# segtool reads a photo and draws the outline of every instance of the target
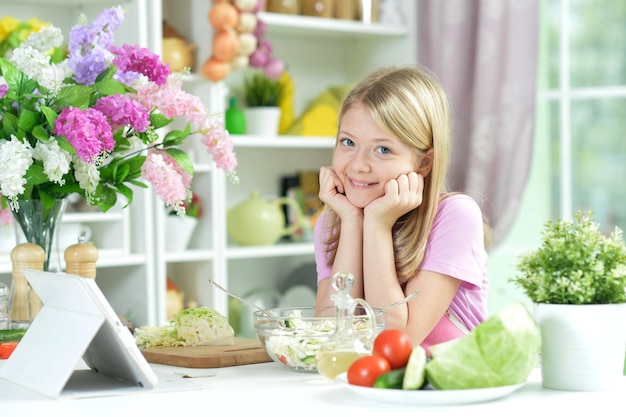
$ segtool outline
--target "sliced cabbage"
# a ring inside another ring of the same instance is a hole
[[[524,305],[520,303],[513,303],[490,317],[462,338],[432,346],[430,350],[432,358],[426,365],[426,379],[436,389],[467,389],[486,388],[518,384],[524,382],[534,367],[538,366],[538,357],[541,346],[541,335],[539,327]]]
[[[145,326],[135,329],[135,341],[138,346],[146,347],[161,346],[185,346],[208,345],[234,345],[234,330],[228,322],[227,318],[215,310],[207,307],[197,307],[183,310],[174,316],[173,320],[166,325],[158,327]]]

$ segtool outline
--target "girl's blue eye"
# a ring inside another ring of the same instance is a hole
[[[354,146],[354,142],[350,139],[346,138],[342,139],[339,142],[345,146]]]
[[[387,147],[382,146],[378,148],[377,147],[377,151],[382,154],[387,154],[391,153],[391,149]]]

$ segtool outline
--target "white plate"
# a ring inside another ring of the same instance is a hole
[[[336,381],[344,385],[358,395],[371,400],[395,404],[412,405],[442,405],[465,404],[489,401],[504,397],[512,393],[524,385],[524,383],[514,385],[491,388],[456,390],[411,390],[391,389],[373,388],[354,385],[348,383],[346,373],[342,373],[336,377]]]

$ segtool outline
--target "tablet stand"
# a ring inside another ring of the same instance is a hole
[[[18,346],[0,370],[0,377],[44,395],[54,398],[60,394],[96,333],[104,321],[103,315],[98,312],[87,314],[83,312],[67,311],[44,305],[31,324]]]

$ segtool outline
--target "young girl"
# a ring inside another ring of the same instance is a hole
[[[439,84],[424,71],[414,67],[380,69],[367,76],[345,98],[339,116],[339,127],[332,166],[320,168],[320,197],[326,208],[317,220],[314,233],[318,283],[316,306],[332,306],[331,296],[334,292],[331,277],[338,272],[350,272],[356,277],[351,296],[364,298],[372,307],[382,308],[419,289],[421,293],[409,302],[393,308],[386,313],[386,327],[406,330],[414,345],[429,346],[464,335],[487,317],[487,258],[488,231],[478,204],[467,195],[446,192],[445,181],[450,145],[450,123],[446,96]]]

